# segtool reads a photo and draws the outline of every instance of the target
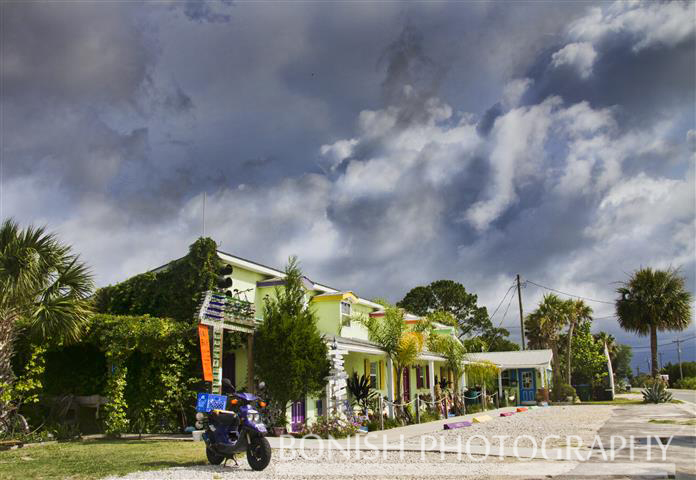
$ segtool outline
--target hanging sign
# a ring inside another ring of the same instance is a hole
[[[211,363],[211,356],[209,340],[208,326],[203,324],[199,324],[198,327],[201,355],[203,370],[203,375],[204,381],[213,382],[213,375]]]

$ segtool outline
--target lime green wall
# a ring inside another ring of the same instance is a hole
[[[320,302],[311,302],[310,307],[316,313],[318,320],[317,326],[320,332],[332,335],[339,335],[339,328],[340,322],[339,318],[340,314],[340,302],[336,301],[322,301]]]

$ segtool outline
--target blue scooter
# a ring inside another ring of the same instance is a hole
[[[218,465],[231,459],[237,464],[235,456],[246,451],[247,460],[252,469],[258,471],[264,470],[271,461],[271,447],[266,437],[267,429],[260,419],[260,413],[253,407],[257,405],[261,408],[265,408],[267,404],[251,393],[237,393],[228,379],[223,379],[223,394],[227,395],[231,410],[212,410],[207,414],[199,413],[195,416],[199,424],[206,427],[202,437],[206,445],[206,455],[210,464]]]

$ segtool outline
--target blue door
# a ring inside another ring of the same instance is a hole
[[[536,371],[533,369],[519,369],[518,372],[519,377],[520,399],[521,403],[530,402],[535,402],[536,398]]]

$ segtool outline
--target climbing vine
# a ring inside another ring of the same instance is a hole
[[[188,255],[170,263],[166,268],[156,272],[147,272],[133,277],[123,282],[99,289],[95,296],[95,308],[98,312],[120,315],[147,315],[172,318],[182,322],[191,323],[202,292],[211,288],[215,282],[217,271],[221,265],[217,252],[217,244],[211,238],[200,238],[190,246]]]

